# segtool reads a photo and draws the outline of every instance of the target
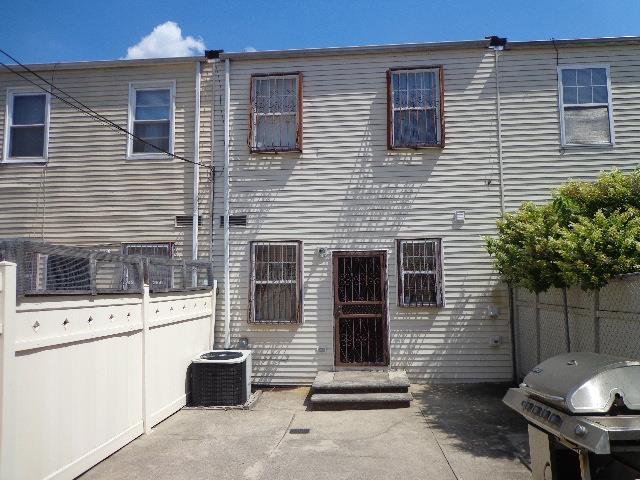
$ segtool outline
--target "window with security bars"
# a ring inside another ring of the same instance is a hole
[[[608,66],[571,66],[569,67],[559,67],[561,125],[561,140],[563,145],[608,145],[614,143],[613,119],[611,105],[609,70]]]
[[[390,70],[388,74],[388,125],[388,140],[389,148],[415,148],[441,146],[444,144],[443,114],[442,67],[437,68]]]
[[[251,242],[251,310],[250,321],[257,323],[301,323],[301,242]]]
[[[136,137],[129,137],[129,155],[136,156],[163,155],[163,151],[173,153],[173,146],[172,129],[174,88],[173,83],[165,83],[159,84],[132,84],[130,92],[130,129]]]
[[[443,306],[444,302],[442,275],[442,248],[440,239],[413,239],[411,240],[398,240],[397,248],[398,254],[398,285],[399,305],[403,307],[418,307]]]
[[[252,152],[300,151],[301,147],[302,133],[301,103],[302,81],[302,73],[262,76],[251,76],[251,99],[250,146]]]

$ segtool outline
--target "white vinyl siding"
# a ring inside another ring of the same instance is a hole
[[[493,53],[481,48],[464,50],[315,56],[257,60],[231,60],[230,65],[230,207],[232,214],[247,215],[247,228],[230,230],[231,345],[247,337],[254,355],[254,382],[278,384],[312,383],[318,369],[333,370],[335,354],[332,251],[388,251],[388,303],[390,367],[406,369],[412,381],[508,381],[511,377],[507,292],[492,273],[491,260],[485,249],[483,236],[493,234],[500,212],[497,173]],[[444,65],[447,147],[389,151],[387,143],[387,71],[425,65]],[[253,75],[296,70],[304,75],[304,142],[301,153],[252,155],[246,139],[250,128],[247,113],[251,108],[248,84]],[[303,324],[264,324],[247,322],[251,314],[251,241],[282,241],[284,236],[302,240]],[[442,238],[446,248],[443,268],[446,279],[445,306],[438,308],[402,308],[398,306],[397,238],[421,239],[427,231],[430,238]],[[216,94],[214,147],[219,169],[224,155],[224,96]],[[216,217],[223,214],[223,175],[216,175],[213,206]],[[214,240],[214,276],[222,279],[224,260],[223,242]],[[459,227],[451,222],[455,210],[466,210],[466,223]],[[224,65],[216,72],[216,92],[224,92]],[[498,318],[487,319],[483,313],[490,303],[500,310]],[[223,321],[216,323],[217,346],[223,340]],[[505,341],[496,348],[489,345],[490,336],[501,336]],[[217,318],[224,318],[224,300],[219,296]],[[215,238],[222,239],[223,229],[216,224]],[[318,254],[323,247],[330,255]]]
[[[610,145],[614,143],[613,119],[610,92],[609,66],[603,65],[573,65],[573,66],[558,66],[559,80],[562,144],[566,146],[577,145]]]
[[[49,94],[40,90],[8,89],[7,96],[4,161],[8,163],[35,162],[47,162],[47,152],[49,121]]]
[[[127,136],[106,126],[51,96],[47,167],[40,163],[5,163],[0,174],[0,202],[3,206],[0,218],[0,229],[4,236],[43,238],[50,242],[68,245],[98,245],[114,253],[120,253],[123,242],[149,243],[174,242],[176,256],[191,256],[191,236],[175,225],[175,216],[192,211],[193,196],[192,165],[165,155],[154,158],[143,156],[144,161],[129,161],[126,156]],[[41,75],[97,112],[125,127],[129,121],[129,84],[175,84],[174,153],[187,158],[194,158],[195,76],[195,62],[178,59],[176,63],[167,63],[130,66],[125,63],[111,67],[85,68],[67,68],[58,64],[55,69],[38,71]],[[203,69],[202,90],[200,156],[202,164],[211,160],[210,139],[212,85],[210,70]],[[7,154],[5,129],[7,89],[22,89],[28,82],[8,72],[0,72],[0,158]],[[198,200],[203,219],[200,235],[200,250],[206,258],[211,223],[208,214],[210,184],[207,179],[211,169],[200,168],[201,190]]]
[[[129,123],[130,131],[134,136],[128,136],[128,156],[132,158],[167,157],[164,152],[173,153],[174,140],[173,135],[174,130],[173,123],[174,112],[175,82],[148,82],[150,83],[131,84],[130,89]]]

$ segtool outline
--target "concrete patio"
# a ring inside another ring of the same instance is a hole
[[[336,479],[491,479],[526,480],[531,474],[525,465],[527,446],[526,425],[522,419],[501,404],[500,399],[507,387],[492,385],[420,385],[411,388],[415,400],[409,408],[386,410],[309,411],[305,404],[309,389],[267,390],[251,410],[182,410],[158,425],[150,435],[142,436],[81,476],[83,480],[113,479],[248,479],[291,480],[325,478]]]

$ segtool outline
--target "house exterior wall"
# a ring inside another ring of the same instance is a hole
[[[191,227],[175,227],[175,215],[191,215],[193,196],[193,165],[174,158],[126,160],[126,136],[81,113],[51,96],[48,160],[46,164],[0,164],[0,203],[3,207],[0,217],[0,237],[19,236],[72,245],[101,245],[118,250],[122,242],[175,242],[177,255],[191,257]],[[175,154],[191,159],[194,157],[195,85],[196,60],[182,61],[174,63],[161,62],[132,66],[124,62],[97,68],[52,68],[38,71],[40,75],[89,107],[126,129],[128,123],[129,87],[130,82],[175,81]],[[202,75],[201,141],[202,162],[211,162],[210,145],[210,76]],[[0,76],[0,158],[4,142],[7,88],[33,85],[13,74],[4,71]],[[199,199],[203,216],[200,241],[207,244],[210,219],[208,191],[209,169],[201,167],[201,193]]]
[[[516,209],[524,200],[541,201],[549,198],[551,189],[570,179],[593,180],[602,170],[616,168],[628,171],[640,165],[640,143],[637,138],[640,125],[640,50],[634,45],[566,46],[559,44],[557,53],[551,45],[545,48],[514,48],[503,52],[500,63],[505,197],[507,210]],[[561,147],[558,102],[557,65],[602,64],[610,66],[613,118],[616,143],[614,147]]]
[[[231,344],[247,336],[254,352],[254,381],[261,383],[311,383],[318,369],[334,368],[334,334],[331,259],[317,256],[319,246],[332,250],[387,250],[391,368],[405,368],[413,381],[498,381],[511,379],[507,291],[497,281],[484,247],[483,236],[492,233],[500,211],[497,172],[493,52],[481,48],[433,52],[334,56],[303,56],[285,59],[231,61],[230,214],[247,214],[247,228],[231,228]],[[444,65],[446,144],[445,149],[387,151],[387,94],[386,73],[389,68]],[[249,242],[256,240],[299,240],[303,242],[304,319],[301,325],[282,326],[248,324]],[[274,154],[250,154],[247,141],[249,118],[249,87],[250,75],[293,71],[303,73],[303,149],[301,153]],[[396,238],[442,237],[443,241],[446,306],[439,308],[401,308],[397,306]],[[214,244],[215,278],[223,278],[222,229],[217,228]],[[216,165],[220,172],[224,156],[223,129],[220,121],[214,138]],[[222,176],[215,184],[215,215],[223,214]],[[452,218],[455,210],[466,211],[466,223],[457,226]],[[499,308],[498,318],[488,318],[487,309],[491,304]],[[504,343],[491,348],[490,337],[500,335]],[[225,98],[216,96],[216,109],[221,109]],[[222,85],[223,64],[217,72]],[[222,330],[215,337],[223,339]]]

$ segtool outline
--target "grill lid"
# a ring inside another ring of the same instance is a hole
[[[631,410],[640,410],[640,362],[623,358],[587,352],[578,352],[559,355],[544,361],[530,371],[520,386],[530,394],[572,413],[606,413],[610,410],[617,395],[621,396],[626,407]]]

